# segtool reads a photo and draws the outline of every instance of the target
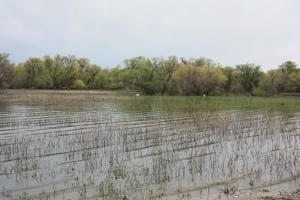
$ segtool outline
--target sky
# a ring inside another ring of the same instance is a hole
[[[53,56],[57,54],[68,55],[74,55],[88,58],[93,63],[105,67],[113,67],[122,63],[126,59],[138,56],[153,57],[167,57],[172,55],[187,58],[207,57],[224,66],[234,66],[238,64],[253,63],[261,66],[263,70],[276,68],[285,61],[290,60],[300,64],[300,0],[295,0],[0,0],[0,52],[10,53],[10,59],[16,63],[22,62],[31,57],[41,57],[47,54]]]

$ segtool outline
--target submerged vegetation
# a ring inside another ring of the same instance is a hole
[[[43,89],[120,89],[137,90],[145,94],[150,95],[158,94],[163,95],[167,94],[172,95],[204,95],[209,96],[232,95],[272,96],[281,93],[296,94],[300,94],[300,70],[294,62],[290,61],[285,62],[276,69],[270,70],[266,73],[262,71],[258,65],[252,64],[241,64],[234,67],[228,66],[222,66],[206,58],[189,59],[179,58],[172,56],[166,59],[162,58],[154,58],[136,57],[124,61],[124,65],[106,69],[90,63],[88,59],[84,58],[77,58],[74,56],[66,56],[58,55],[54,57],[46,56],[42,58],[30,58],[24,62],[16,65],[11,62],[8,54],[0,54],[0,89],[13,88]]]
[[[170,96],[131,96],[109,91],[21,90],[9,90],[0,97],[0,199],[123,199],[226,199],[227,195],[240,195],[241,191],[260,192],[271,194],[286,193],[293,196],[300,189],[300,159],[300,105],[298,97],[202,97]]]

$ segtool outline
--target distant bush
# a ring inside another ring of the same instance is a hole
[[[92,89],[129,90],[138,91],[143,94],[150,95],[201,95],[219,96],[232,94],[233,95],[258,96],[271,96],[283,93],[300,93],[300,70],[295,62],[289,61],[285,62],[276,69],[272,69],[265,73],[261,70],[259,65],[249,63],[236,65],[235,67],[228,66],[224,67],[206,58],[187,59],[171,56],[166,59],[162,58],[148,58],[140,56],[125,60],[123,66],[118,66],[107,69],[102,69],[99,65],[91,64],[87,58],[77,58],[74,56],[66,56],[58,55],[54,57],[46,56],[39,58],[29,58],[23,63],[15,65],[8,59],[9,54],[0,54],[0,89],[15,88],[46,89]]]
[[[72,89],[86,89],[86,85],[85,84],[82,80],[75,80],[73,86],[72,84]]]

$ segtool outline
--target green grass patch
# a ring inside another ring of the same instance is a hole
[[[252,111],[256,110],[260,111],[289,112],[300,112],[300,98],[292,96],[261,97],[253,97],[237,96],[231,97],[209,96],[205,97],[195,96],[143,96],[138,98],[133,97],[129,100],[119,102],[128,109],[137,111],[146,112],[150,112],[156,109],[160,109],[170,111],[224,111],[236,110],[245,111]]]

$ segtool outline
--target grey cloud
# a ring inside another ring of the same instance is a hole
[[[224,1],[218,0],[163,0],[89,0],[85,1],[77,0],[1,0],[0,12],[1,26],[0,35],[1,51],[10,53],[12,59],[18,62],[23,61],[30,56],[40,56],[46,54],[73,54],[90,58],[92,62],[105,66],[113,66],[121,63],[124,59],[136,56],[165,56],[174,55],[188,57],[196,57],[205,56],[225,65],[234,65],[246,62],[253,62],[262,65],[265,70],[276,66],[287,60],[293,60],[300,64],[299,48],[300,44],[300,29],[297,23],[300,19],[300,2],[296,0],[228,0]]]

